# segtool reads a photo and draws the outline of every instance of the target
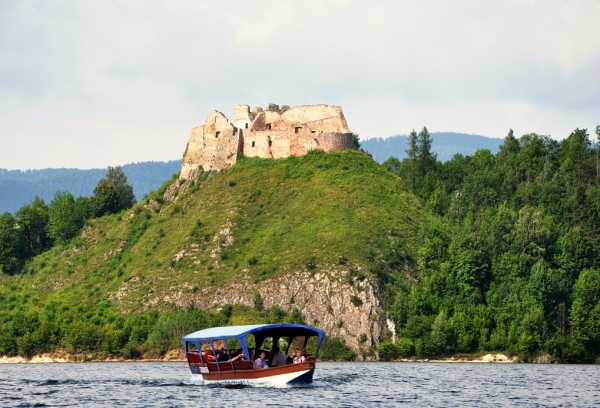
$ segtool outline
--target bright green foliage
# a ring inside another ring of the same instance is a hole
[[[94,195],[91,200],[91,206],[93,214],[97,217],[108,214],[115,214],[124,209],[130,208],[136,201],[133,191],[133,187],[127,183],[127,179],[120,166],[114,167],[107,167],[107,175],[99,180],[98,184],[94,190]]]
[[[586,130],[577,129],[560,143],[545,136],[529,134],[517,139],[511,130],[496,156],[483,149],[468,157],[457,155],[447,163],[438,163],[427,172],[422,189],[418,191],[431,218],[423,231],[412,274],[416,282],[394,279],[385,285],[389,308],[401,338],[412,341],[416,355],[501,351],[520,354],[526,361],[546,352],[566,362],[594,362],[600,354],[600,309],[595,282],[600,280],[597,271],[600,266],[600,189],[597,176],[596,147],[590,141]],[[411,158],[400,163],[386,162],[386,167],[393,172],[411,165]],[[400,175],[410,181],[410,175],[401,171]]]
[[[391,361],[397,359],[399,356],[399,352],[397,346],[393,342],[389,341],[381,342],[377,348],[377,350],[380,360],[385,361]]]
[[[207,172],[189,188],[180,190],[175,202],[166,202],[161,195],[174,183],[179,183],[176,176],[130,211],[89,220],[81,234],[27,261],[20,275],[0,277],[0,333],[0,354],[34,353],[62,348],[72,352],[91,353],[97,356],[119,355],[127,357],[162,354],[166,349],[179,348],[183,330],[199,330],[204,325],[227,324],[232,325],[277,322],[305,322],[300,309],[285,310],[277,306],[266,308],[267,299],[256,297],[256,307],[217,305],[201,312],[193,306],[205,290],[214,290],[236,283],[258,283],[274,277],[293,278],[291,274],[299,270],[317,273],[334,268],[342,270],[352,269],[352,276],[360,282],[371,276],[370,268],[384,279],[405,275],[408,261],[416,257],[417,238],[423,222],[423,212],[417,199],[406,191],[401,180],[381,167],[366,154],[354,150],[327,154],[316,150],[305,156],[274,160],[241,158],[233,167],[208,177]],[[353,352],[339,339],[329,343],[329,355],[335,359],[352,359]],[[189,301],[183,309],[170,300],[175,292]],[[382,255],[391,245],[400,246],[402,251],[389,251],[394,259]],[[81,207],[84,215],[87,201],[75,200]],[[184,249],[188,255],[176,258]],[[235,238],[227,242],[227,234]]]
[[[29,257],[39,254],[47,248],[49,241],[47,237],[48,213],[48,208],[42,199],[35,197],[31,204],[23,206],[15,213],[19,232],[22,238],[22,246],[21,251],[24,256]]]
[[[77,214],[76,207],[76,201],[71,193],[64,191],[57,191],[54,198],[50,204],[48,210],[49,216],[48,231],[48,235],[55,240],[65,244],[67,240],[73,237],[78,230]]]
[[[19,264],[19,255],[18,250],[21,245],[20,240],[19,232],[16,226],[16,220],[10,213],[6,212],[0,215],[0,273],[8,273],[15,272]]]
[[[353,351],[348,347],[343,339],[338,337],[327,337],[323,342],[322,347],[320,353],[320,359],[326,361],[350,361],[354,359],[355,355]]]

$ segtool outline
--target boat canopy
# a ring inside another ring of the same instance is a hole
[[[251,325],[233,326],[217,327],[200,330],[182,337],[185,349],[187,352],[187,342],[193,342],[200,351],[200,342],[212,342],[216,340],[236,339],[240,344],[245,352],[248,352],[246,337],[251,334],[254,336],[257,346],[262,345],[264,339],[271,337],[275,338],[286,337],[297,337],[302,336],[307,337],[314,336],[318,336],[318,344],[315,357],[318,357],[318,353],[325,335],[324,331],[313,327],[297,324],[285,324],[273,324]]]

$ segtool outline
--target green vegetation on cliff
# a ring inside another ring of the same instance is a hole
[[[277,307],[269,308],[216,305],[208,310],[198,310],[196,302],[202,289],[222,287],[241,279],[256,282],[291,273],[298,270],[319,271],[323,265],[342,264],[368,272],[369,266],[379,263],[381,275],[393,270],[405,270],[405,262],[386,265],[383,254],[392,245],[402,249],[399,258],[410,259],[416,255],[419,232],[422,228],[424,215],[416,197],[406,191],[400,179],[387,171],[363,153],[348,151],[326,154],[317,150],[305,156],[274,160],[241,158],[233,168],[210,176],[206,173],[190,186],[175,178],[132,209],[90,221],[80,236],[40,254],[26,264],[20,274],[0,277],[0,354],[30,354],[61,349],[73,352],[89,352],[135,356],[141,353],[160,354],[170,347],[178,347],[181,334],[214,324],[241,324],[280,320],[299,321],[303,315],[295,308],[286,312]],[[343,342],[334,343],[331,350],[343,349]],[[166,190],[172,199],[162,199]]]
[[[211,325],[304,320],[301,309],[264,306],[260,293],[254,293],[253,307],[228,304],[198,305],[203,291],[217,291],[235,282],[247,285],[282,276],[294,279],[295,272],[326,273],[335,264],[349,270],[347,286],[365,279],[373,284],[393,328],[378,349],[381,358],[499,352],[517,354],[527,361],[547,353],[563,362],[600,362],[600,152],[585,130],[577,130],[560,142],[533,133],[516,138],[511,131],[495,155],[486,149],[442,163],[429,152],[428,132],[424,128],[405,160],[390,159],[380,166],[362,152],[311,153],[305,156],[274,160],[241,158],[233,168],[210,176],[206,172],[192,184],[174,179],[132,209],[90,221],[79,236],[34,257],[14,276],[0,276],[0,354],[28,354],[56,349],[121,355],[160,354],[178,345],[180,334]],[[352,358],[343,340],[333,338],[323,350],[339,359]],[[362,355],[371,354],[367,333],[354,333]],[[27,248],[36,255],[44,238],[39,233]],[[351,296],[349,300],[356,308],[362,307],[361,297]],[[0,219],[0,234],[10,220]]]

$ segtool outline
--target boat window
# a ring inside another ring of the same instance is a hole
[[[230,350],[236,350],[241,349],[241,345],[237,339],[233,338],[227,340],[227,344]]]
[[[290,338],[286,336],[287,337],[280,337],[278,341],[278,344],[281,352],[282,352],[285,354],[287,354],[289,349],[290,342]]]
[[[201,348],[202,352],[207,352],[212,351],[211,348],[210,343],[206,341],[203,341],[199,344],[201,344]]]
[[[272,348],[273,343],[273,339],[270,337],[269,338],[265,338],[262,345],[261,346],[262,349],[271,350]]]
[[[310,337],[309,337],[305,347],[307,355],[315,355],[317,351],[318,343],[318,337],[316,336],[312,336]]]
[[[255,338],[253,334],[249,334],[246,338],[246,343],[248,347],[248,349],[252,349],[256,347],[256,342]]]
[[[292,352],[298,349],[304,348],[306,343],[306,339],[305,336],[297,336],[299,337],[294,337],[292,341],[291,348]]]
[[[191,341],[187,341],[189,342],[186,342],[186,345],[188,352],[196,352],[198,351],[197,347],[195,343]]]

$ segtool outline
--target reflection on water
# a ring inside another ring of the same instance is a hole
[[[594,406],[600,404],[600,366],[584,365],[467,364],[437,363],[319,363],[315,375],[315,382],[309,386],[285,388],[204,385],[200,377],[190,374],[185,363],[56,363],[52,364],[32,364],[0,365],[0,407],[59,406],[112,406],[119,405],[137,407],[165,406],[180,407],[225,406],[366,406],[376,404],[383,406],[405,405],[422,406]]]

